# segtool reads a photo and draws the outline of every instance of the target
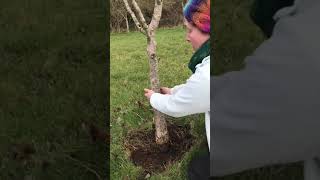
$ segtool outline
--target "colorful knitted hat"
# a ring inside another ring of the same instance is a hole
[[[206,33],[210,33],[210,0],[188,0],[188,1],[183,10],[183,14],[186,20],[194,25],[203,32]]]

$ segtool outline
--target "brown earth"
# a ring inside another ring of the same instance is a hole
[[[142,130],[129,133],[129,134],[124,143],[127,150],[129,151],[131,159],[136,166],[140,166],[144,169],[146,174],[148,173],[159,172],[164,171],[168,166],[176,161],[180,160],[183,154],[188,151],[193,143],[193,137],[190,133],[190,126],[181,126],[168,123],[168,128],[170,139],[167,145],[163,146],[156,144],[155,139],[155,130]]]

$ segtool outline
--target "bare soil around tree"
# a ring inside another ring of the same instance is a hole
[[[194,141],[194,137],[191,135],[189,126],[183,126],[172,124],[168,124],[168,129],[170,137],[169,143],[164,146],[166,147],[160,145],[156,143],[154,135],[155,133],[155,129],[149,130],[142,130],[130,132],[124,143],[132,161],[136,166],[140,166],[144,169],[146,173],[162,172],[171,164],[181,159],[184,153],[188,151],[192,145]]]

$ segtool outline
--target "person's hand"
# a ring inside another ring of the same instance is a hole
[[[148,99],[149,101],[151,97],[151,95],[155,92],[152,90],[148,89],[144,89],[145,94],[144,94]]]
[[[161,87],[160,89],[160,93],[163,94],[169,94],[170,96],[171,92],[171,89],[167,87]]]

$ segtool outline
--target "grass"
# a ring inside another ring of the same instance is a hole
[[[144,97],[143,88],[150,87],[149,78],[149,69],[148,60],[146,52],[146,39],[140,32],[132,32],[125,34],[112,34],[110,39],[111,51],[110,99],[111,123],[111,130],[112,138],[110,156],[110,165],[111,179],[136,179],[143,172],[140,168],[133,165],[124,149],[123,142],[130,131],[140,129],[152,127],[152,112],[148,100]],[[191,47],[185,40],[185,30],[181,27],[169,29],[159,29],[156,34],[157,44],[157,54],[160,58],[159,67],[159,73],[161,86],[171,87],[178,84],[184,83],[187,78],[191,75],[191,71],[188,69],[187,65],[192,55],[192,51]],[[165,172],[152,175],[150,179],[186,179],[186,167],[191,157],[196,153],[200,152],[199,147],[201,143],[205,143],[204,124],[204,115],[196,115],[178,119],[170,118],[167,120],[180,124],[191,124],[192,132],[198,141],[188,153],[186,153],[182,160],[168,167]],[[146,108],[139,108],[138,101]]]
[[[262,42],[264,38],[258,27],[254,25],[251,21],[249,17],[249,13],[251,5],[254,0],[247,0],[243,1],[239,0],[231,0],[229,1],[215,1],[213,5],[214,6],[213,15],[214,32],[213,36],[214,40],[214,51],[213,55],[214,59],[212,68],[215,75],[222,74],[229,71],[239,70],[244,66],[243,61],[246,56],[250,55],[258,45]]]
[[[66,179],[70,180],[74,179],[81,180],[97,179],[96,173],[104,180],[107,176],[106,163],[107,159],[105,142],[92,142],[89,135],[81,127],[81,121],[89,121],[101,128],[105,128],[106,116],[106,79],[105,66],[106,62],[105,11],[102,1],[97,0],[91,1],[50,1],[28,0],[24,1],[12,0],[1,2],[0,11],[0,60],[1,64],[0,75],[0,179]],[[31,146],[35,153],[28,153],[24,146]]]

